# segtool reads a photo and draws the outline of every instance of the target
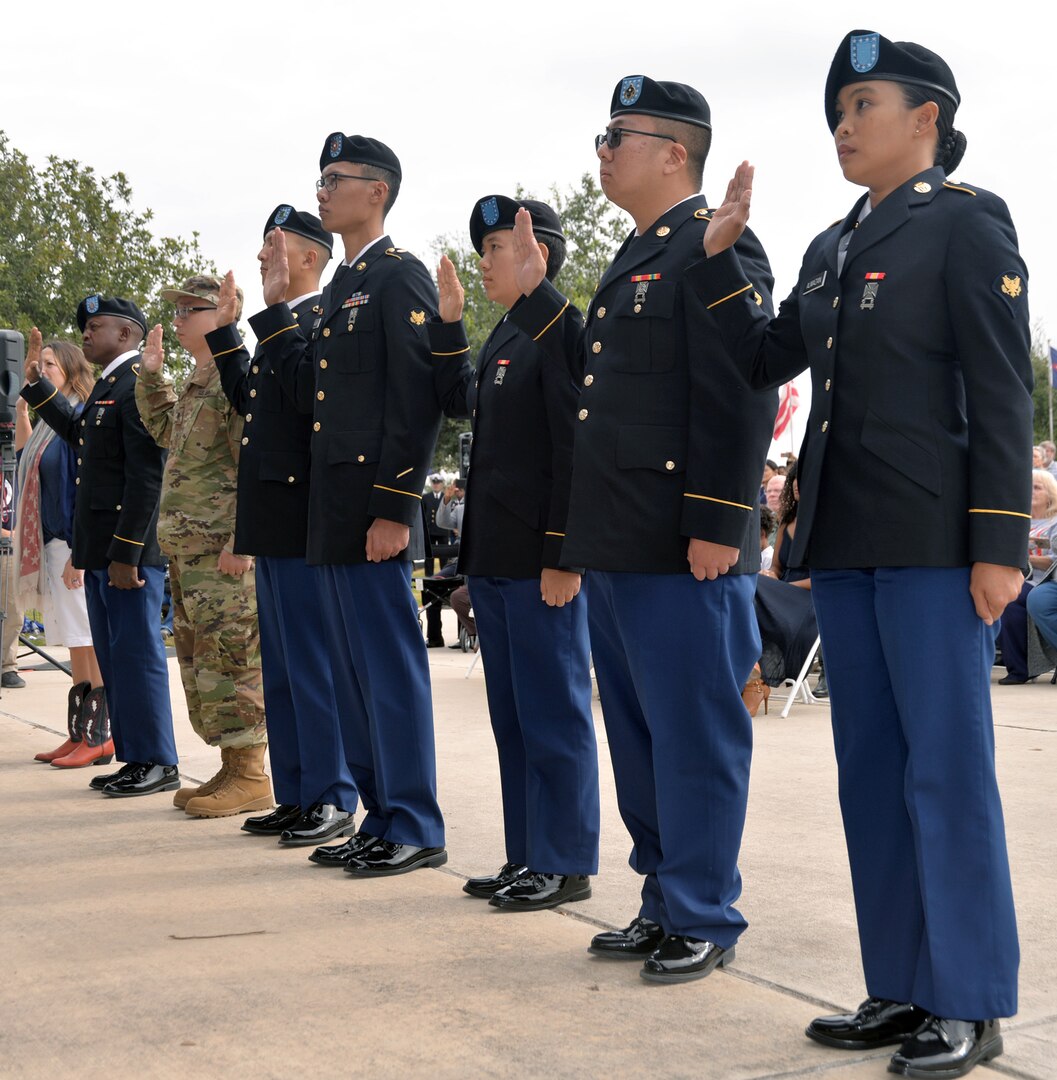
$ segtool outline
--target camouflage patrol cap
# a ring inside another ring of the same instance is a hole
[[[203,300],[215,307],[220,304],[220,291],[223,281],[222,276],[201,274],[189,277],[181,286],[175,286],[162,290],[160,294],[162,299],[174,303],[184,300]],[[244,297],[241,287],[236,286],[238,305],[236,318],[241,317]]]

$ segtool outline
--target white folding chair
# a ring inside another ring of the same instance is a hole
[[[829,700],[816,697],[811,691],[807,683],[807,676],[815,659],[820,647],[820,637],[817,637],[790,691],[783,709],[780,715],[783,719],[788,717],[789,713],[798,694],[802,696],[805,704],[827,704]]]

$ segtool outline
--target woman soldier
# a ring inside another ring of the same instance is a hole
[[[429,324],[431,347],[437,362],[437,393],[449,415],[474,416],[474,429],[458,567],[467,578],[485,672],[490,717],[499,755],[507,861],[494,875],[467,881],[465,891],[505,910],[531,911],[591,897],[590,875],[597,872],[599,821],[597,753],[593,725],[587,616],[580,571],[564,565],[561,555],[569,496],[573,437],[578,389],[569,371],[547,359],[542,349],[503,316],[480,351],[475,371],[467,361],[469,350],[462,321],[463,291],[451,261],[444,257],[438,270],[441,321]],[[547,204],[495,195],[479,200],[471,216],[470,231],[488,298],[508,310],[518,303],[512,231],[519,206],[527,208],[552,280],[564,262],[565,244],[558,215]]]
[[[800,514],[791,563],[809,567],[831,696],[840,792],[868,997],[855,1014],[815,1019],[806,1035],[828,1045],[857,1050],[900,1043],[889,1070],[908,1076],[960,1076],[1002,1052],[998,1018],[1016,1012],[1019,950],[994,755],[990,684],[996,621],[1020,590],[1029,521],[1032,414],[1027,278],[1008,211],[998,196],[944,179],[962,158],[967,141],[952,125],[960,97],[949,65],[922,46],[855,30],[842,41],[828,74],[825,110],[845,179],[868,189],[844,220],[817,236],[806,251],[797,286],[771,322],[751,300],[753,289],[731,247],[748,220],[753,169],[741,164],[707,232],[695,279],[731,350],[743,359],[755,386],[779,386],[809,365],[813,382],[812,411],[800,460]]]

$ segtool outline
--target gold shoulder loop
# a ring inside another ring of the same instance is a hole
[[[402,260],[402,256],[398,253],[398,249],[391,247],[386,249],[385,255],[393,257],[398,260]]]
[[[138,378],[140,371],[140,366],[137,362],[132,365],[132,370]]]
[[[977,193],[973,190],[967,187],[946,181],[945,180],[942,186],[951,190],[962,192],[971,195],[975,197]]]
[[[827,230],[832,228],[842,223],[844,219],[842,218],[837,219],[828,226],[827,225]]]
[[[714,211],[710,208],[700,208],[695,211],[694,215],[695,219],[702,220],[711,220],[711,216]]]

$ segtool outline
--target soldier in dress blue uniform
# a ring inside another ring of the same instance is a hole
[[[315,636],[289,632],[309,612],[314,619],[319,607],[319,568],[305,563],[308,521],[311,420],[283,390],[259,349],[252,359],[242,343],[231,304],[235,294],[233,277],[222,288],[217,330],[206,335],[225,393],[245,422],[239,464],[234,550],[256,556],[255,574],[269,752],[278,807],[267,815],[247,819],[241,828],[251,834],[277,836],[281,846],[304,846],[352,831],[357,792],[345,760],[328,657]],[[332,238],[316,216],[282,203],[267,217],[263,238],[278,226],[286,233],[289,277],[286,301],[293,317],[311,342],[323,323],[318,279],[332,254]],[[269,244],[259,254],[264,279],[268,269]]]
[[[468,583],[485,671],[490,718],[499,754],[507,860],[495,875],[468,880],[463,890],[505,910],[536,910],[591,897],[590,875],[597,873],[599,826],[597,747],[593,729],[586,593],[581,591],[581,569],[569,566],[561,556],[568,509],[578,385],[565,364],[557,363],[504,315],[480,350],[475,370],[468,361],[469,348],[461,318],[464,294],[453,265],[445,255],[438,271],[441,320],[429,323],[431,345],[437,364],[438,392],[449,415],[472,416],[474,429],[458,566]],[[564,263],[566,245],[558,215],[545,203],[493,195],[477,201],[469,223],[487,296],[510,310],[519,300],[512,233],[518,208],[526,208],[551,281]]]
[[[329,652],[346,759],[367,813],[357,834],[337,848],[319,848],[310,858],[361,876],[391,875],[446,862],[443,819],[437,802],[433,722],[427,655],[410,582],[408,544],[411,523],[421,514],[421,494],[440,424],[426,324],[436,314],[437,292],[424,265],[384,235],[384,218],[399,193],[401,163],[389,147],[375,139],[335,132],[324,141],[317,190],[323,228],[342,235],[346,258],[323,293],[321,325],[310,342],[285,302],[290,279],[283,227],[270,231],[263,293],[270,307],[250,320],[263,356],[290,397],[313,413],[307,547],[307,562],[321,567],[321,630],[314,623],[300,628]]]
[[[545,276],[545,263],[532,239],[528,213],[520,212],[513,238],[523,253],[517,279],[525,297],[509,317],[558,362],[572,354],[585,364],[577,413],[571,497],[562,562],[588,568],[590,639],[622,815],[635,843],[630,863],[644,878],[640,914],[623,932],[596,935],[590,950],[599,955],[643,960],[642,977],[666,983],[701,978],[729,959],[746,922],[734,906],[741,889],[737,861],[744,819],[752,737],[741,691],[761,650],[752,601],[760,558],[758,489],[777,405],[775,393],[753,393],[728,353],[702,303],[684,283],[689,266],[703,259],[701,244],[711,214],[699,189],[711,136],[710,110],[703,96],[690,86],[633,75],[616,84],[609,127],[596,141],[602,188],[609,199],[631,214],[636,226],[602,278],[585,325]],[[754,302],[769,313],[771,273],[760,243],[746,234],[740,251],[755,272]]]
[[[1029,524],[1032,411],[1027,276],[1006,204],[988,191],[945,179],[961,160],[966,138],[952,126],[960,96],[951,69],[933,51],[855,30],[840,44],[826,83],[825,110],[845,178],[868,189],[845,218],[816,237],[806,252],[798,283],[774,320],[749,301],[756,275],[729,246],[747,221],[753,170],[740,166],[704,240],[708,260],[697,268],[693,282],[755,386],[779,386],[809,365],[813,382],[812,411],[799,463],[800,508],[792,562],[809,566],[831,696],[840,790],[868,997],[856,1014],[815,1019],[806,1034],[828,1045],[858,1049],[901,1043],[889,1070],[909,1076],[959,1076],[1002,1051],[998,1018],[1016,1012],[1019,950],[994,758],[990,689],[996,619],[1019,592]]]
[[[126,763],[115,773],[93,778],[89,786],[115,797],[131,797],[179,788],[177,753],[173,735],[167,664],[159,628],[165,569],[156,534],[165,451],[157,446],[140,419],[135,399],[139,347],[147,330],[144,314],[129,300],[92,295],[79,304],[76,316],[86,358],[103,370],[82,411],[77,412],[40,372],[32,353],[27,358],[27,379],[21,395],[79,454],[72,551],[73,566],[86,571],[84,581],[93,642],[104,680],[117,758]]]

